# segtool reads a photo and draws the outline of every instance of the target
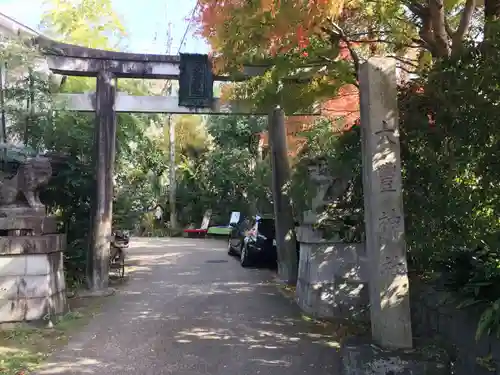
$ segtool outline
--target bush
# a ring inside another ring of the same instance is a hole
[[[497,166],[500,155],[500,129],[497,124],[500,113],[500,89],[497,84],[500,75],[495,63],[500,56],[498,46],[479,47],[471,44],[460,56],[437,64],[419,80],[401,89],[399,102],[401,117],[404,194],[408,248],[412,268],[420,274],[440,279],[452,290],[459,295],[463,306],[473,303],[485,303],[489,306],[478,329],[478,334],[489,331],[500,317],[498,311],[492,315],[500,295],[500,249],[500,223],[498,219],[500,211],[500,171]]]
[[[308,176],[308,169],[309,165],[319,162],[326,164],[332,178],[340,178],[346,182],[344,191],[331,202],[324,206],[320,207],[317,213],[320,219],[316,224],[316,228],[322,230],[326,238],[335,238],[347,242],[360,242],[364,240],[364,227],[361,167],[360,130],[356,125],[349,131],[338,133],[333,133],[331,120],[324,118],[320,118],[312,129],[301,134],[306,138],[306,147],[299,153],[295,162],[291,185],[291,194],[297,216],[302,220],[302,213],[311,208],[312,200],[316,193],[316,187],[310,180]]]

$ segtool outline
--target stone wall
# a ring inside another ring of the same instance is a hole
[[[368,271],[364,254],[364,245],[360,243],[356,244],[349,244],[338,242],[330,242],[323,239],[314,231],[306,226],[302,226],[296,231],[300,245],[299,272],[296,290],[296,301],[303,311],[315,317],[322,318],[347,318],[365,321],[369,320],[367,283],[368,279]]]
[[[500,375],[500,341],[494,333],[491,337],[483,337],[479,342],[475,342],[475,333],[480,314],[479,308],[456,309],[457,302],[452,303],[444,292],[439,292],[427,285],[412,280],[410,287],[410,293],[412,313],[412,323],[414,337],[419,337],[424,339],[435,338],[439,340],[449,352],[454,362],[454,375]],[[490,352],[492,356],[490,360],[485,360]]]
[[[10,323],[26,321],[35,321],[45,319],[66,312],[66,291],[63,264],[63,252],[66,242],[65,234],[45,234],[37,236],[0,237],[0,323]]]
[[[302,227],[297,229],[301,249],[298,280],[296,292],[296,301],[303,311],[317,318],[351,318],[369,321],[367,281],[368,277],[367,263],[364,254],[363,244],[345,244],[337,242],[329,242],[316,238],[311,232]],[[453,375],[500,375],[500,340],[494,335],[482,338],[479,342],[475,341],[476,326],[481,313],[479,308],[456,309],[457,302],[451,302],[447,293],[438,291],[430,286],[412,279],[410,288],[413,336],[424,341],[435,340],[447,350],[453,360]],[[491,352],[491,360],[487,359]]]

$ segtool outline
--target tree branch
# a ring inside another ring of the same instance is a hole
[[[345,36],[350,38],[354,37],[358,37],[367,36],[371,34],[386,35],[392,33],[389,31],[384,31],[380,30],[382,31],[369,31],[357,33],[347,34],[345,34]]]
[[[414,45],[406,44],[388,40],[378,39],[366,39],[352,40],[351,38],[350,42],[353,43],[377,43],[392,44],[404,47],[411,48],[420,48],[422,47],[422,43],[418,43]]]
[[[425,9],[419,16],[421,18],[422,24],[419,31],[419,35],[422,41],[423,41],[423,45],[426,49],[430,51],[433,56],[437,54],[435,46],[435,40],[432,28],[432,24],[429,9]]]
[[[426,12],[426,8],[422,5],[418,3],[409,1],[406,5],[411,12],[417,15],[422,18]]]
[[[415,63],[415,62],[403,57],[395,55],[391,55],[387,57],[389,57],[393,58],[400,62],[404,64],[409,65],[415,68],[417,68],[419,67],[418,63]]]
[[[456,32],[452,35],[452,53],[457,53],[458,50],[460,50],[464,36],[468,33],[471,23],[474,12],[476,8],[476,0],[467,0]]]
[[[329,20],[333,29],[334,30],[330,30],[325,28],[322,29],[334,40],[339,40],[345,43],[346,47],[348,50],[353,60],[355,70],[355,74],[356,80],[358,77],[358,73],[360,65],[360,59],[357,53],[352,46],[352,44],[346,36],[342,28],[332,20]]]
[[[429,7],[431,23],[435,42],[436,51],[440,57],[445,57],[449,56],[450,50],[445,24],[445,16],[443,0],[429,0]]]

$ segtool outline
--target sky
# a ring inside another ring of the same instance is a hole
[[[171,23],[172,47],[170,54],[177,54],[181,40],[188,24],[185,18],[189,18],[197,0],[111,0],[116,12],[121,16],[128,35],[128,51],[139,53],[157,53],[162,54],[166,53],[167,39],[166,35],[169,23]],[[43,10],[42,9],[43,0],[0,0],[0,12],[5,14],[23,24],[37,30]],[[192,25],[180,52],[207,53],[209,48],[205,41],[195,36]]]

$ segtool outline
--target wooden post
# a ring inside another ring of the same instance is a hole
[[[176,199],[176,172],[175,149],[175,121],[172,121],[172,115],[168,115],[169,135],[169,144],[170,156],[169,179],[170,188],[169,192],[170,214],[170,227],[175,229],[177,226]]]
[[[5,100],[6,78],[7,74],[6,73],[6,65],[2,60],[0,63],[0,112],[1,116],[0,120],[1,124],[1,128],[0,132],[1,142],[6,143],[7,141],[7,133],[6,129],[7,125],[6,123]]]
[[[270,114],[268,120],[269,143],[271,150],[272,180],[272,190],[273,194],[276,236],[278,255],[278,275],[280,279],[290,285],[295,285],[297,281],[298,267],[298,263],[296,247],[296,239],[293,214],[290,198],[287,191],[287,185],[290,179],[290,169],[288,161],[288,157],[286,140],[285,117],[284,111],[280,107],[276,107]]]
[[[391,58],[371,58],[361,65],[359,73],[360,86],[362,139],[364,205],[365,209],[366,249],[371,271],[369,283],[371,324],[373,340],[386,349],[403,349],[412,347],[412,337],[409,294],[409,282],[407,272],[406,250],[402,193],[402,185],[398,117],[396,74],[395,62]]]
[[[108,288],[109,274],[109,258],[112,223],[113,181],[114,167],[116,148],[116,116],[114,108],[115,102],[115,82],[113,74],[107,71],[100,71],[97,77],[96,104],[96,126],[94,142],[95,153],[96,177],[95,195],[92,204],[92,228],[88,258],[87,277],[88,289],[96,291]]]

